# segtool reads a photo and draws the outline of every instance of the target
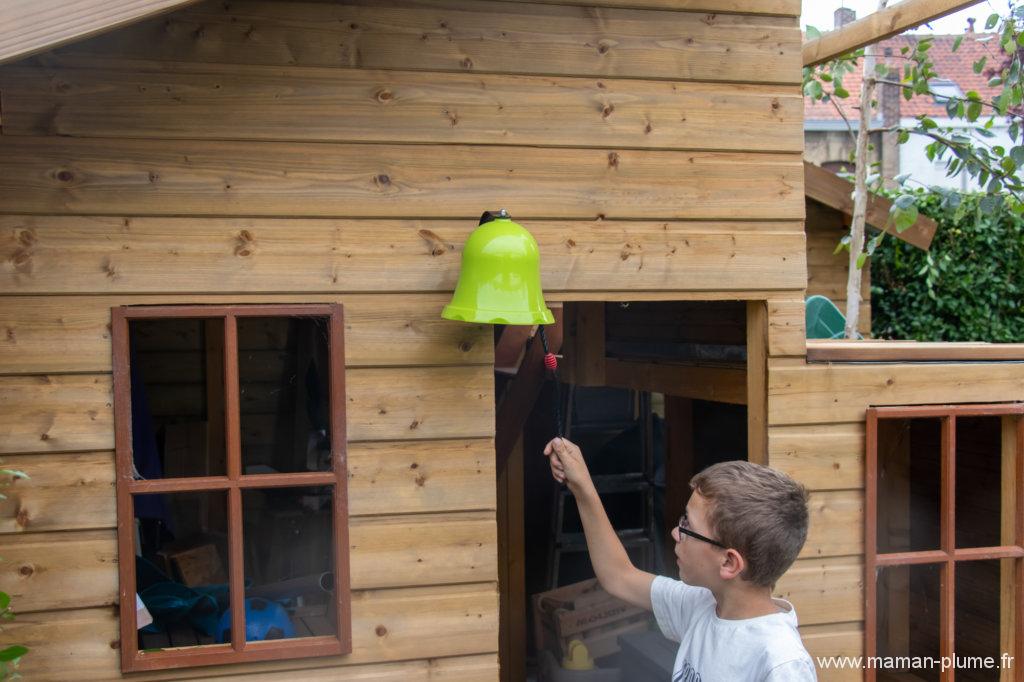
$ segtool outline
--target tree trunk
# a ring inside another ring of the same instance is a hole
[[[875,45],[870,45],[865,48],[863,76],[860,100],[860,114],[855,156],[854,206],[850,230],[849,259],[847,289],[846,318],[844,333],[845,337],[851,339],[856,338],[859,324],[859,314],[861,299],[862,270],[857,263],[864,249],[865,235],[865,223],[868,195],[866,178],[870,162],[868,157],[869,129],[872,116],[872,101],[875,89]],[[878,11],[886,8],[887,0],[879,0]]]

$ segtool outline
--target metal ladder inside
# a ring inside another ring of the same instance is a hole
[[[608,509],[610,500],[617,496],[631,496],[640,507],[638,523],[616,528],[616,532],[635,565],[644,570],[652,570],[654,562],[654,466],[651,401],[649,393],[624,390],[633,406],[632,414],[623,414],[624,410],[603,410],[601,405],[589,404],[595,401],[608,400],[609,390],[595,390],[570,385],[562,394],[567,397],[565,435],[569,440],[598,442],[603,435],[620,434],[634,428],[639,429],[640,465],[636,470],[594,474],[617,462],[602,461],[600,452],[587,452],[586,442],[580,443],[597,491]],[[553,504],[546,582],[549,590],[566,583],[561,580],[564,557],[571,554],[586,553],[587,547],[583,531],[566,530],[567,506],[575,503],[571,491],[564,485],[556,492]]]

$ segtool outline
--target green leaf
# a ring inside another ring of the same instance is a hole
[[[901,210],[905,210],[914,204],[916,200],[916,196],[909,194],[901,194],[894,202],[894,207]]]
[[[995,13],[990,14],[986,21],[985,28],[986,30],[990,30],[998,24],[999,20],[999,15]]]
[[[968,121],[972,122],[976,121],[982,112],[982,103],[974,101],[968,104],[966,110],[966,117]]]
[[[821,36],[821,31],[814,26],[808,24],[805,27],[805,35],[808,40],[820,38]]]
[[[840,85],[836,85],[834,89],[834,93],[837,97],[845,99],[849,97],[850,93],[844,88]]]
[[[913,225],[917,220],[919,216],[919,210],[916,205],[910,205],[908,208],[899,210],[893,217],[893,223],[898,233],[901,233]]]
[[[898,144],[903,144],[909,141],[910,135],[908,131],[904,129],[900,129],[898,132],[898,136],[897,140]]]
[[[821,99],[824,93],[823,89],[820,82],[816,80],[811,80],[804,87],[804,95],[816,100]]]
[[[978,92],[973,90],[969,90],[965,95],[966,98],[972,101],[979,102],[981,101],[981,97]]]
[[[987,61],[987,56],[983,56],[973,63],[973,69],[975,74],[980,74],[984,68]]]
[[[841,238],[837,244],[833,253],[834,255],[839,253],[844,250],[849,250],[851,239],[851,237],[848,233]]]
[[[5,610],[9,607],[11,600],[10,596],[7,592],[0,591],[0,610]]]
[[[963,40],[964,35],[960,35],[955,39],[951,48],[951,52],[956,52],[959,48]]]
[[[1002,84],[1002,78],[997,76],[992,78],[988,81],[988,87],[994,87],[998,86]],[[1024,36],[1024,32],[1020,35]]]
[[[1019,166],[1024,166],[1024,146],[1015,146],[1010,149],[1009,154],[1010,158]]]
[[[910,178],[911,174],[909,173],[898,174],[894,179],[894,181],[901,186]]]
[[[930,118],[926,116],[922,116],[920,119],[920,125],[926,130],[931,130],[937,128],[938,124]]]
[[[858,269],[862,269],[867,260],[868,254],[862,251],[857,257],[856,262],[856,266]]]
[[[26,647],[19,645],[12,645],[14,646],[9,646],[2,650],[0,650],[0,661],[5,662],[11,662],[25,655],[29,651]]]

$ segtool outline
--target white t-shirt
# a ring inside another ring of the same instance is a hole
[[[816,674],[813,662],[803,645],[798,630],[795,610],[789,602],[779,599],[773,601],[786,611],[748,619],[730,620],[718,618],[716,611],[716,601],[710,590],[658,575],[651,585],[651,599],[658,626],[667,638],[681,643],[674,665],[672,682],[815,682]]]

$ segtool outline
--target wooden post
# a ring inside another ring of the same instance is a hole
[[[518,682],[525,679],[526,635],[525,546],[523,470],[523,439],[521,434],[497,474],[497,524],[499,596],[499,653],[500,679],[504,682]]]
[[[768,320],[767,305],[765,301],[748,301],[747,305],[746,324],[747,350],[747,415],[748,437],[748,461],[767,465],[767,366],[768,344]]]
[[[978,3],[980,0],[904,0],[890,8],[881,9],[839,29],[825,34],[819,38],[805,42],[802,49],[803,66],[813,66],[846,54],[866,45],[872,44]]]
[[[575,384],[585,386],[602,386],[606,384],[605,373],[605,302],[576,302],[574,306],[576,313],[574,356],[571,360],[574,368]]]
[[[669,395],[665,395],[665,437],[666,453],[664,520],[666,529],[671,529],[678,521],[684,509],[690,492],[689,481],[696,472],[695,467],[693,441],[693,403],[692,399]],[[665,570],[672,570],[674,566],[670,565]]]
[[[1001,418],[1001,544],[1005,546],[1016,544],[1020,541],[1018,536],[1020,521],[1017,514],[1017,489],[1020,484],[1017,473],[1017,460],[1021,455],[1017,451],[1017,437],[1018,425],[1023,421],[1020,416],[1006,415]],[[1016,603],[1017,589],[1015,582],[1017,565],[1024,561],[1020,559],[1001,559],[1000,564],[1000,653],[1015,654]],[[1014,669],[1018,669],[1024,662],[1017,658],[1013,669],[1001,669],[1000,682],[1011,682],[1014,678]]]

